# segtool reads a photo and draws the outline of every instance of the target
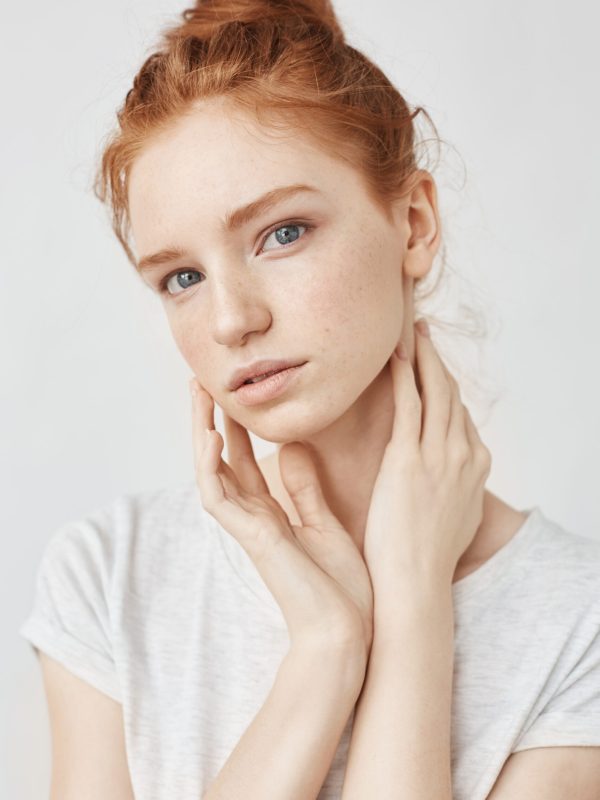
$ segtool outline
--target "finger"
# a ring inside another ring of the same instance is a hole
[[[486,480],[490,473],[492,463],[490,450],[483,442],[466,406],[464,408],[464,418],[466,431],[471,449],[474,454],[474,460],[477,470],[481,472],[482,479]]]
[[[203,391],[197,381],[191,381],[190,385],[192,392],[192,433],[196,482],[199,488],[203,505],[207,510],[222,501],[224,494],[223,485],[216,472],[217,461],[216,457],[217,451],[210,436],[205,433],[211,424],[211,414],[206,397],[201,396]]]
[[[357,573],[355,562],[357,547],[352,538],[329,507],[324,496],[315,463],[308,448],[300,442],[288,442],[279,449],[279,461],[282,481],[295,506],[302,525],[291,525],[295,539],[303,550],[322,570],[339,583],[352,598],[357,606],[364,609],[365,582],[370,579],[363,573]]]
[[[440,455],[446,446],[446,440],[450,417],[451,403],[451,389],[439,356],[430,337],[420,332],[416,325],[415,344],[416,359],[421,385],[421,399],[423,407],[423,412],[421,436],[421,447],[423,451],[427,451],[434,455]]]
[[[317,527],[334,524],[340,526],[339,522],[329,507],[324,497],[315,464],[306,446],[299,442],[288,442],[279,449],[279,464],[281,477],[285,488],[294,504],[303,525]]]
[[[219,456],[216,461],[216,465],[215,469],[223,475],[229,481],[238,482],[234,472],[221,456],[224,443],[223,436],[216,430],[214,420],[214,400],[210,394],[204,389],[195,377],[192,382],[197,391],[195,408],[198,417],[197,421],[200,429],[200,433],[198,441],[198,445],[201,451],[210,444],[213,455],[212,447],[214,447],[215,437],[218,447],[220,440]],[[204,428],[209,430],[208,436],[204,437]]]
[[[228,451],[228,461],[236,475],[242,488],[249,493],[254,495],[265,494],[270,494],[268,485],[256,461],[250,436],[246,428],[227,414],[223,412]]]
[[[203,388],[198,379],[194,377],[190,381],[190,389],[192,393],[192,404],[194,419],[201,431],[204,429],[214,430],[214,401],[211,395]],[[204,440],[202,436],[199,443],[201,450],[204,445]]]
[[[451,405],[447,436],[448,447],[465,440],[467,435],[462,401],[459,386],[455,378],[442,361],[442,368],[444,369],[451,393]]]
[[[462,419],[465,430],[465,435],[471,449],[475,450],[479,441],[478,433],[472,420],[469,411],[463,403],[462,408]]]
[[[389,360],[392,377],[395,409],[391,440],[400,451],[407,449],[418,450],[421,431],[422,405],[417,386],[415,371],[406,354],[406,347],[401,341]],[[400,358],[397,353],[398,348],[402,351],[404,357]]]
[[[214,427],[214,402],[210,394],[194,379],[190,384],[190,389],[193,385],[197,391],[192,396],[192,416],[194,455],[197,482],[203,486],[201,490],[203,506],[208,510],[208,503],[220,502],[226,495],[233,497],[239,494],[237,477],[228,464],[221,458],[224,442],[221,435]]]
[[[204,438],[207,427],[207,422],[212,415],[206,397],[202,400],[202,390],[197,383],[197,394],[192,396],[192,424],[196,481],[204,509],[212,515],[225,530],[233,536],[252,559],[260,531],[260,522],[253,512],[247,499],[241,496],[237,489],[238,484],[236,476],[229,466],[221,457],[224,441],[220,433],[213,429],[209,430],[208,441]]]

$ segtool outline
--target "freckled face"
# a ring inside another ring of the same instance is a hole
[[[140,258],[168,247],[180,247],[188,255],[143,273],[144,280],[158,293],[163,279],[169,278],[167,288],[160,294],[176,344],[189,366],[220,407],[260,437],[273,443],[306,438],[331,424],[346,412],[382,370],[397,340],[403,323],[402,265],[405,245],[404,229],[389,223],[367,194],[359,175],[352,167],[327,155],[300,136],[275,140],[266,129],[247,117],[208,102],[146,145],[132,167],[129,190],[130,223],[137,253]],[[252,406],[242,406],[225,386],[234,368],[260,358],[282,358],[308,362],[290,388],[274,400]],[[230,233],[220,226],[227,213],[276,187],[298,183],[309,184],[320,190],[291,196]]]

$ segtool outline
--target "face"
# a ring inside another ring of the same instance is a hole
[[[358,172],[299,136],[275,139],[268,130],[241,113],[215,103],[205,103],[145,146],[131,169],[129,192],[131,230],[139,260],[168,248],[182,251],[178,258],[142,271],[142,278],[160,295],[177,346],[191,370],[223,410],[261,438],[273,442],[307,440],[345,416],[359,413],[359,402],[384,369],[412,307],[411,278],[406,273],[407,246],[411,231],[408,201],[398,207],[391,222],[371,200]],[[233,370],[259,359],[285,359],[305,363],[283,394],[255,405],[243,405],[226,386]],[[229,230],[223,223],[232,211],[274,189],[299,183],[315,189],[291,194]],[[414,271],[429,269],[435,247],[431,247]]]

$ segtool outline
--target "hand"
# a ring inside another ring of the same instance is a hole
[[[363,552],[372,581],[377,609],[379,596],[397,600],[402,576],[416,573],[448,579],[450,586],[458,560],[471,542],[482,520],[484,488],[491,466],[491,454],[482,442],[467,410],[461,401],[457,383],[440,359],[430,337],[419,332],[415,325],[415,361],[421,386],[420,395],[410,360],[397,358],[396,351],[391,358],[395,413],[391,438],[386,447],[373,490],[367,519]]]
[[[223,412],[231,466],[221,458],[225,440],[214,428],[214,399],[193,378],[190,387],[196,386],[197,394],[192,400],[192,413],[195,469],[202,505],[243,548],[250,557],[283,612],[289,631],[291,644],[341,645],[364,651],[366,662],[372,639],[373,594],[367,568],[353,540],[328,507],[321,490],[316,469],[307,447],[299,442],[286,443],[279,450],[279,463],[282,480],[303,524],[293,526],[281,505],[272,497],[255,458],[249,434],[245,427]],[[204,441],[205,429],[209,429],[208,441]]]

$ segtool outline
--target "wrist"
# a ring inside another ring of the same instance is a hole
[[[399,579],[393,592],[379,592],[374,587],[374,625],[373,646],[379,646],[385,643],[398,641],[399,635],[413,625],[430,628],[437,625],[445,625],[453,621],[452,581],[444,573],[430,572],[426,574],[414,572],[404,578]]]
[[[310,638],[292,642],[288,654],[288,658],[300,665],[303,669],[325,676],[330,675],[334,676],[341,689],[352,691],[357,687],[361,687],[364,680],[368,662],[369,648],[362,638],[357,637],[344,640],[335,640],[326,642]]]

